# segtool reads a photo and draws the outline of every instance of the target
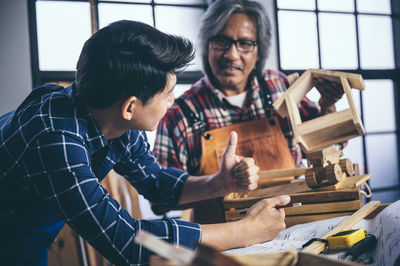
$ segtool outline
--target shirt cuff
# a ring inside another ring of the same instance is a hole
[[[182,246],[193,250],[196,251],[199,243],[200,243],[202,235],[202,232],[199,224],[195,223],[187,222],[186,221],[170,219],[171,220],[167,220],[171,223],[173,233],[172,238],[174,245],[179,247]]]

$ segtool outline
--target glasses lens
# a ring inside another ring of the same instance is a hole
[[[215,38],[211,40],[212,49],[213,48],[219,50],[229,50],[233,42],[235,45],[238,51],[245,52],[252,52],[257,44],[255,42],[247,40],[232,40],[228,38]]]
[[[212,43],[212,47],[216,49],[223,49],[221,50],[229,49],[229,48],[231,44],[229,40],[224,38],[216,38],[214,39],[213,39],[211,43]]]
[[[237,43],[237,49],[240,51],[246,52],[250,52],[253,51],[255,44],[253,42],[244,40],[238,40]]]

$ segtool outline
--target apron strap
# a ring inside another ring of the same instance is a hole
[[[274,126],[276,122],[272,117],[274,109],[273,105],[271,92],[265,80],[262,75],[257,75],[257,78],[259,85],[261,88],[264,94],[264,98],[266,115],[269,119],[269,121],[270,125]]]
[[[182,98],[177,98],[176,100],[175,98],[175,103],[180,107],[182,111],[184,116],[188,121],[188,128],[192,127],[194,132],[195,131],[201,130],[201,134],[203,134],[205,130],[205,125],[204,121],[200,118],[198,114],[192,110]]]

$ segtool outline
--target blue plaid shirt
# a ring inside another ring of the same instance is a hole
[[[107,192],[99,183],[111,169],[123,176],[142,194],[152,202],[170,207],[177,206],[184,182],[189,176],[184,172],[174,168],[162,168],[149,150],[146,134],[142,131],[132,130],[127,132],[119,138],[107,141],[102,134],[88,111],[75,96],[73,85],[66,88],[52,85],[45,85],[34,90],[17,109],[0,117],[0,259],[7,264],[47,264],[47,248],[61,229],[65,222],[114,264],[148,264],[151,252],[133,242],[137,231],[143,229],[179,246],[181,245],[192,248],[200,241],[201,233],[199,225],[178,220],[166,220],[156,221],[134,220]]]

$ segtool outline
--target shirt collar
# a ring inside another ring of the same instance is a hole
[[[72,97],[72,101],[75,105],[77,109],[78,113],[82,114],[82,118],[87,122],[87,132],[86,136],[82,136],[85,140],[87,144],[90,155],[92,155],[106,147],[109,147],[109,143],[102,133],[97,124],[95,120],[88,110],[84,104],[80,101],[75,89],[75,85],[74,83],[70,85],[72,90],[71,97]]]
[[[204,82],[207,88],[209,88],[211,93],[221,101],[221,102],[226,101],[226,95],[214,86],[211,82],[207,74],[204,78]],[[253,75],[250,80],[250,86],[247,86],[247,91],[250,91],[250,95],[252,100],[256,100],[259,96],[259,92],[261,89],[258,83],[258,82],[257,78]]]

